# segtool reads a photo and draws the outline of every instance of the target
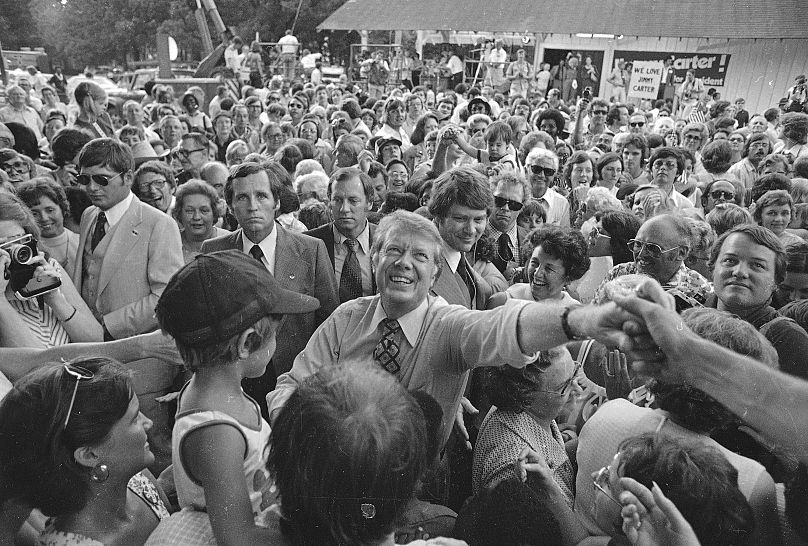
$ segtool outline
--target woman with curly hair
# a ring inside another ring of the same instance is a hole
[[[565,305],[579,303],[564,290],[570,282],[580,279],[590,267],[587,244],[582,234],[576,230],[554,226],[545,226],[536,230],[530,235],[529,242],[533,248],[530,258],[526,265],[525,276],[530,282],[513,284],[503,293],[494,294],[489,300],[487,305],[489,309],[502,305],[509,298],[537,301],[548,300],[556,300]]]
[[[472,468],[472,486],[475,493],[516,476],[514,462],[524,447],[529,447],[544,457],[564,495],[567,505],[572,507],[575,476],[573,467],[568,457],[555,417],[578,387],[575,380],[580,368],[573,360],[566,347],[560,346],[540,354],[537,360],[521,369],[505,366],[483,370],[483,384],[490,401],[494,406],[482,423],[475,447]]]

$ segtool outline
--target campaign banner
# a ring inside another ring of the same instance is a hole
[[[658,61],[634,61],[632,64],[632,72],[630,78],[630,83],[627,96],[642,99],[656,99],[659,89],[664,67],[663,63]]]
[[[640,51],[614,50],[614,67],[620,59],[632,64],[638,61],[655,61],[662,62],[673,57],[674,84],[679,85],[684,81],[687,70],[694,69],[696,78],[701,78],[706,87],[721,87],[725,85],[725,80],[731,55],[711,52],[694,53],[655,51]]]

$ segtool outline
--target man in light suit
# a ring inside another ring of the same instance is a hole
[[[286,230],[275,222],[275,214],[280,204],[279,195],[283,173],[279,164],[269,164],[266,168],[256,163],[248,162],[232,167],[225,186],[225,200],[241,227],[233,233],[205,241],[202,246],[202,252],[236,249],[249,254],[263,263],[283,288],[315,297],[320,301],[320,309],[314,312],[287,317],[277,335],[277,347],[270,365],[262,378],[245,380],[244,388],[259,404],[266,417],[266,394],[274,388],[277,376],[289,370],[296,356],[305,346],[314,331],[339,304],[335,276],[324,243],[314,238]]]
[[[432,293],[441,296],[450,303],[462,305],[470,309],[484,309],[488,299],[494,292],[506,289],[508,283],[492,264],[484,277],[477,273],[468,260],[473,259],[470,253],[486,228],[493,205],[493,197],[487,178],[479,172],[467,167],[459,167],[445,172],[435,181],[433,193],[428,208],[437,226],[443,242],[443,269],[432,287]]]
[[[134,159],[129,148],[121,142],[108,138],[91,140],[80,152],[78,159],[81,174],[76,179],[85,187],[93,205],[83,212],[80,227],[80,237],[73,275],[73,279],[81,295],[103,327],[105,340],[120,339],[155,330],[158,326],[154,311],[156,303],[171,276],[184,265],[178,225],[169,216],[141,202],[130,190],[133,180]],[[170,463],[171,412],[153,399],[168,392],[179,368],[155,360],[135,366],[135,386],[143,413],[155,422],[150,434],[151,446],[157,458],[156,468]]]
[[[369,175],[354,166],[337,170],[331,177],[328,187],[328,197],[334,221],[304,233],[324,242],[335,273],[341,303],[363,296],[375,295],[375,280],[372,272],[370,258],[370,248],[374,240],[375,225],[367,221],[367,214],[374,195],[373,182]]]

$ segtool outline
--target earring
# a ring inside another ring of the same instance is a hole
[[[109,475],[109,469],[107,465],[99,463],[100,464],[95,465],[91,471],[90,476],[91,480],[97,483],[103,483],[108,479]]]

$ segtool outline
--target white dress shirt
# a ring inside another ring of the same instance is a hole
[[[270,234],[266,236],[263,240],[257,243],[263,253],[262,262],[270,273],[275,274],[275,264],[278,226],[274,226]],[[250,254],[250,249],[256,244],[249,240],[242,229],[242,249],[245,254]]]

